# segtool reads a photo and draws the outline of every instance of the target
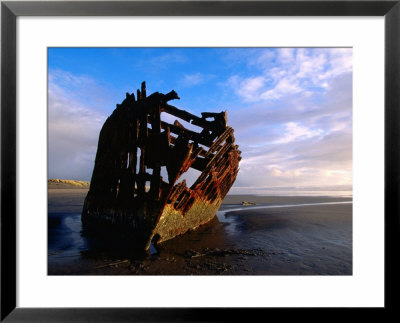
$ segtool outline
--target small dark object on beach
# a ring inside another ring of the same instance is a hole
[[[244,206],[248,206],[257,205],[257,204],[253,202],[243,201],[242,202],[243,207]]]

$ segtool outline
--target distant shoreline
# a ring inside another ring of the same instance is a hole
[[[255,192],[251,191],[247,193],[228,193],[225,199],[231,199],[235,197],[241,196],[245,201],[250,195],[253,199],[254,196],[256,200],[262,199],[262,200],[266,197],[291,197],[295,198],[310,197],[329,197],[329,198],[333,197],[347,200],[352,199],[352,190],[337,190],[331,189],[317,190],[310,186],[310,190],[306,190],[303,188],[297,189],[279,188],[266,191],[262,192]],[[79,180],[59,179],[48,179],[48,190],[71,189],[77,189],[81,190],[84,189],[88,190],[90,187],[90,182],[86,181]]]
[[[254,205],[276,205],[312,203],[333,202],[344,202],[353,201],[352,197],[328,196],[266,196],[247,194],[228,195],[228,194],[223,201],[223,205],[242,205],[242,202],[248,202],[256,204]],[[82,211],[83,203],[89,189],[89,187],[78,187],[66,184],[64,185],[49,185],[48,190],[48,208],[49,212],[66,212],[79,213]],[[252,208],[250,206],[245,208]]]
[[[48,189],[88,189],[90,186],[90,182],[78,180],[60,179],[49,179],[48,182]]]

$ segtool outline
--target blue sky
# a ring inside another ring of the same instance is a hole
[[[264,188],[279,187],[352,185],[352,50],[344,48],[48,48],[48,64],[49,178],[58,178],[90,180],[96,151],[99,131],[106,118],[124,98],[126,92],[135,93],[142,81],[146,81],[148,94],[156,91],[166,93],[174,89],[182,99],[170,102],[174,105],[198,115],[203,111],[213,112],[228,111],[228,122],[235,130],[235,136],[242,152],[240,171],[232,192],[244,193]]]

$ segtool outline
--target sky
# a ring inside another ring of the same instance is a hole
[[[242,152],[239,173],[231,192],[238,193],[255,192],[270,188],[351,187],[352,181],[352,49],[348,48],[48,48],[48,177],[90,181],[92,174],[100,129],[117,104],[123,101],[126,92],[135,93],[142,81],[146,81],[148,95],[157,91],[165,94],[175,89],[181,99],[169,103],[199,116],[201,112],[219,112],[227,110],[228,124],[234,128],[236,141]]]

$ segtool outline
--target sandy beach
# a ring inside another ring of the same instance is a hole
[[[48,193],[48,274],[53,275],[288,275],[352,275],[352,198],[321,196],[276,196],[228,195],[214,220],[200,229],[165,242],[156,250],[152,248],[151,254],[136,254],[129,247],[107,243],[98,239],[82,237],[80,232],[81,228],[80,215],[87,188],[49,188]],[[253,202],[255,206],[241,206],[242,201]]]

